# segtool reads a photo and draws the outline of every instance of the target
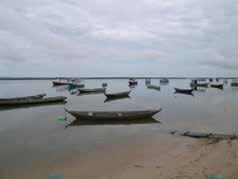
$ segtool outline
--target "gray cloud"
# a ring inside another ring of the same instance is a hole
[[[59,74],[58,70],[49,71],[55,66],[65,74],[71,75],[64,67],[71,68],[71,73],[85,76],[94,74],[99,75],[118,75],[117,69],[124,68],[123,75],[131,74],[130,69],[132,64],[136,65],[136,69],[144,73],[133,71],[141,75],[146,74],[143,68],[153,72],[153,76],[166,74],[177,75],[208,75],[206,71],[200,72],[205,66],[214,72],[218,66],[222,75],[227,73],[228,69],[234,70],[238,65],[237,57],[238,34],[237,30],[238,24],[238,3],[234,0],[227,1],[223,0],[212,1],[198,0],[132,0],[123,2],[119,0],[102,0],[98,1],[92,0],[24,0],[20,1],[14,0],[2,0],[0,10],[0,65],[3,76],[12,74],[3,74],[9,67],[11,63],[15,64],[22,63],[22,67],[18,71],[19,75],[31,75],[32,72],[27,73],[24,65],[28,67],[37,64],[47,64],[48,71],[40,66],[34,70],[42,71],[46,74],[55,75]],[[165,69],[165,67],[170,68],[171,72]],[[109,68],[113,70],[105,72]]]

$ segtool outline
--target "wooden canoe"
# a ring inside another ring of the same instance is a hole
[[[192,94],[193,90],[194,89],[186,89],[174,88],[176,93],[181,93]]]
[[[147,88],[150,89],[160,90],[160,86],[152,85],[147,85]]]
[[[65,101],[67,98],[63,96],[60,96],[56,97],[50,97],[46,98],[32,99],[24,99],[18,100],[4,101],[0,101],[0,106],[15,106],[22,105],[39,104],[52,103]]]
[[[79,89],[79,92],[82,93],[104,93],[106,89],[104,88],[97,88],[91,89],[87,89],[83,88],[85,89]]]
[[[215,88],[223,89],[224,85],[225,84],[211,84],[210,87]]]
[[[35,99],[39,99],[44,97],[45,96],[47,95],[45,94],[41,94],[37,95],[29,96],[21,97],[7,98],[0,98],[0,101],[9,101],[20,100]]]
[[[125,97],[129,96],[129,95],[131,91],[123,91],[125,92],[113,93],[104,93],[104,95],[108,98],[117,98],[127,96]]]
[[[151,118],[152,116],[161,111],[161,109],[156,109],[158,110],[152,110],[134,111],[112,111],[108,112],[90,111],[74,111],[66,110],[67,112],[76,118],[82,120],[93,120],[97,121],[104,120],[130,120]]]
[[[53,86],[57,86],[68,85],[70,83],[68,82],[64,82],[58,81],[54,81],[52,82]]]

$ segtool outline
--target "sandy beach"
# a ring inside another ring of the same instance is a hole
[[[32,178],[39,179],[48,176],[58,176],[63,179],[72,179],[76,178],[81,179],[112,179],[167,179],[197,179],[206,178],[209,176],[217,174],[221,174],[228,179],[234,179],[238,178],[238,141],[231,141],[225,140],[217,142],[202,139],[194,139],[186,137],[176,136],[171,136],[168,134],[163,134],[166,136],[161,136],[158,138],[152,136],[146,140],[135,139],[134,141],[120,147],[114,148],[112,147],[105,150],[96,152],[87,156],[81,156],[73,155],[69,155],[60,163],[43,164],[33,167],[25,173],[13,173],[8,176],[13,179],[17,178],[32,179]]]

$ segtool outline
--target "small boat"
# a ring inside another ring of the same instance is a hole
[[[160,79],[160,83],[165,84],[169,83],[169,80],[166,78],[162,78],[164,79]]]
[[[31,98],[29,99],[12,100],[10,101],[0,101],[0,106],[14,106],[25,105],[38,104],[53,103],[58,102],[62,102],[66,100],[67,98],[63,96],[59,96],[57,97],[50,97],[46,98],[32,99]]]
[[[150,89],[160,90],[160,86],[152,85],[147,85],[147,88]]]
[[[231,87],[238,87],[238,80],[232,80],[231,85]]]
[[[156,114],[157,113],[161,111],[161,109],[156,109],[158,110],[152,110],[134,111],[112,111],[108,112],[90,111],[76,111],[66,110],[66,112],[67,112],[76,118],[82,120],[93,120],[97,121],[104,120],[136,120],[150,118]]]
[[[102,83],[102,87],[107,87],[108,84],[106,83]]]
[[[79,88],[84,88],[86,86],[83,84],[73,83],[69,83],[68,85],[70,89]]]
[[[123,96],[112,98],[106,98],[104,101],[104,103],[112,101],[120,100],[125,99],[130,99],[130,98],[129,94],[128,96]]]
[[[176,93],[183,93],[188,94],[192,94],[193,90],[194,89],[186,89],[174,88]]]
[[[210,84],[210,87],[215,88],[223,89],[224,85],[225,84]]]
[[[47,95],[45,94],[38,94],[40,95],[29,96],[21,97],[7,98],[0,98],[0,101],[9,101],[20,100],[35,99],[39,99],[44,97],[45,96]]]
[[[213,82],[213,78],[209,78],[209,82]]]
[[[52,84],[53,82],[53,86],[58,86],[67,85],[71,83],[67,81],[66,81],[53,81]]]
[[[194,80],[190,83],[191,87],[206,87],[206,89],[209,85],[209,83],[203,82],[199,82],[196,80]]]
[[[113,93],[104,93],[104,95],[108,98],[117,98],[127,96],[125,97],[129,96],[129,95],[131,91],[123,91],[125,92]]]
[[[92,89],[79,89],[79,92],[82,93],[104,93],[106,89],[104,88],[94,88]]]
[[[128,81],[129,85],[137,85],[139,83],[134,79],[129,79],[129,83]]]

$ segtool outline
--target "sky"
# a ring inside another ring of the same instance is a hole
[[[192,76],[238,76],[238,49],[238,0],[215,0],[211,1],[205,0],[20,0],[0,0],[0,76],[11,76],[18,77],[37,76],[41,77],[52,76],[77,76],[90,77],[103,76],[107,77],[116,76]]]

